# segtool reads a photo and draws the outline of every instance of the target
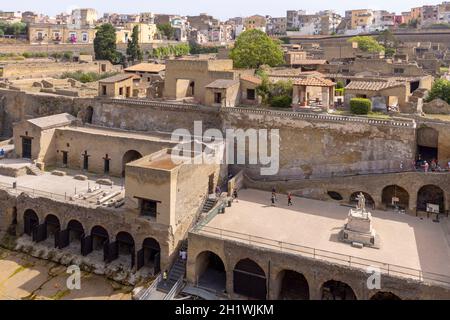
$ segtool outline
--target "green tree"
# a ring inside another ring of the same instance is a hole
[[[165,37],[168,40],[173,40],[175,37],[175,30],[170,23],[166,23],[164,24],[159,24],[158,23],[157,28],[161,35]]]
[[[96,35],[94,40],[94,44],[95,58],[98,60],[108,60],[112,63],[116,64],[120,62],[121,58],[121,54],[117,52],[116,47],[116,32],[114,27],[110,24],[104,24],[98,27]]]
[[[273,40],[260,30],[253,29],[243,32],[237,39],[235,45],[230,54],[230,58],[233,60],[235,68],[257,68],[260,66],[265,64],[273,67],[284,63],[283,52],[279,43]]]
[[[361,50],[366,52],[377,53],[381,52],[385,50],[384,46],[378,43],[378,42],[374,37],[370,36],[356,36],[351,38],[347,41],[351,42],[355,42],[358,44],[358,48]]]
[[[429,102],[433,100],[438,98],[450,103],[450,81],[443,79],[437,79],[433,84],[433,85],[426,99],[426,102]]]
[[[126,54],[128,55],[129,60],[134,62],[135,60],[142,61],[143,59],[143,53],[140,47],[139,42],[139,26],[137,25],[133,27],[132,36],[128,41]]]

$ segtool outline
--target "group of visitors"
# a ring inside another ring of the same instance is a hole
[[[276,202],[278,201],[277,196],[276,188],[274,187],[272,187],[271,202],[272,206],[276,206]],[[290,192],[288,192],[287,197],[287,204],[288,206],[292,206],[293,205],[292,200],[292,193]]]
[[[417,161],[415,161],[414,166],[416,170],[417,171],[430,172],[441,172],[450,170],[450,160],[447,164],[447,168],[442,168],[436,159],[432,159],[431,161],[423,160],[422,160],[420,154],[419,157]]]

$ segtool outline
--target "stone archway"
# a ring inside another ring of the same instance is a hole
[[[356,296],[352,288],[347,284],[343,282],[334,280],[329,280],[322,285],[321,292],[321,300],[357,300]]]
[[[397,185],[391,185],[385,187],[382,192],[382,202],[384,206],[388,209],[393,209],[398,208],[407,210],[409,207],[409,193],[403,188]]]
[[[445,202],[444,191],[439,187],[435,185],[426,185],[421,187],[418,191],[417,196],[417,202],[416,207],[417,211],[422,211],[426,212],[428,204],[434,205],[439,207],[439,212],[441,213],[445,212]]]
[[[235,266],[233,272],[233,287],[234,293],[253,299],[265,300],[267,297],[267,283],[266,276],[264,271],[256,262],[252,260],[247,258],[239,261]]]
[[[125,173],[126,165],[127,164],[131,162],[139,159],[142,158],[142,154],[135,150],[129,150],[123,155],[122,160],[122,177],[125,177]]]
[[[32,236],[33,229],[39,225],[39,218],[37,214],[34,210],[30,209],[27,209],[24,213],[23,217],[24,225],[24,233],[30,236]]]
[[[197,281],[197,285],[204,288],[218,292],[222,293],[226,291],[226,272],[224,263],[222,259],[216,254],[210,251],[204,251],[197,255],[195,265],[195,269],[196,271],[195,276]]]
[[[123,232],[119,232],[116,236],[117,252],[117,256],[120,260],[121,259],[124,264],[127,264],[126,257],[130,257],[130,261],[131,269],[134,265],[135,261],[135,242],[133,237],[130,233],[121,231]]]
[[[46,236],[49,237],[56,237],[58,233],[59,233],[61,229],[61,225],[59,220],[58,217],[52,214],[50,214],[45,217],[46,231]]]
[[[279,273],[277,277],[277,281],[279,285],[279,289],[278,300],[309,300],[309,286],[308,282],[303,274],[295,271],[289,270],[284,270]]]
[[[149,267],[153,269],[153,273],[156,274],[161,270],[160,268],[161,250],[159,242],[153,238],[147,238],[143,241],[141,254],[142,256],[142,265]]]
[[[97,251],[104,250],[104,246],[109,243],[109,236],[108,232],[104,227],[97,225],[98,226],[94,226],[91,230],[92,244],[92,250]]]
[[[83,241],[84,235],[84,228],[82,224],[79,221],[75,220],[70,220],[67,226],[68,233],[69,232],[68,236],[69,244],[75,243],[76,244],[81,246],[81,242]]]
[[[387,292],[379,291],[370,298],[370,300],[402,300],[401,298],[391,292]]]

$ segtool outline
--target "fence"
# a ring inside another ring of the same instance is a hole
[[[381,273],[391,276],[404,277],[411,278],[423,282],[434,282],[450,286],[450,276],[429,272],[421,270],[382,262],[348,255],[329,251],[290,243],[232,231],[202,225],[194,231],[200,234],[208,234],[223,240],[234,240],[245,243],[249,245],[255,245],[284,253],[300,255],[310,258],[336,263],[350,267],[362,269],[366,269],[370,267],[374,267],[379,269]]]
[[[0,189],[2,189],[13,193],[17,195],[20,193],[24,193],[34,197],[40,197],[47,198],[58,201],[63,202],[68,202],[72,203],[83,202],[84,204],[88,204],[88,202],[73,198],[66,194],[60,194],[48,192],[31,188],[20,186],[15,187],[11,184],[1,183],[0,181]]]

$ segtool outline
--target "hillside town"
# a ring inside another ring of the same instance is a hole
[[[287,10],[285,17],[255,15],[222,21],[206,13],[193,16],[147,12],[132,14],[102,13],[92,8],[80,8],[53,16],[35,12],[0,11],[0,299],[35,300],[108,299],[167,300],[450,300],[450,1],[435,5],[424,5],[400,13],[372,9],[346,10],[344,14],[328,10],[311,13],[301,10]],[[66,286],[65,268],[81,270],[82,290]]]

